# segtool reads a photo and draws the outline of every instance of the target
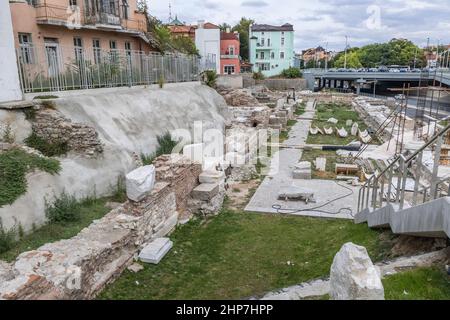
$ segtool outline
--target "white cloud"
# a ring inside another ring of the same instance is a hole
[[[288,22],[294,25],[296,32],[295,46],[297,50],[320,45],[325,46],[327,42],[329,48],[339,50],[344,48],[345,35],[349,35],[350,45],[359,46],[373,42],[383,42],[395,37],[409,38],[419,44],[426,42],[426,38],[430,37],[433,43],[439,39],[443,42],[450,43],[450,36],[448,30],[450,11],[447,0],[318,0],[314,1],[306,0],[285,0],[281,2],[277,0],[209,0],[205,1],[197,0],[171,0],[173,15],[177,14],[179,19],[188,23],[194,23],[199,20],[207,20],[217,24],[225,22],[234,25],[244,16],[255,20],[259,23],[280,24]],[[150,0],[149,5],[150,12],[163,21],[167,21],[169,15],[168,0]],[[380,7],[380,28],[375,28],[367,22],[370,17],[369,7]]]

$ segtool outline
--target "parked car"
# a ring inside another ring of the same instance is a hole
[[[392,73],[400,73],[400,69],[392,68],[394,69],[389,69],[389,72]]]
[[[401,73],[406,73],[411,71],[407,68],[402,68],[400,69],[399,69]]]
[[[389,72],[389,68],[385,66],[381,66],[378,68],[378,72]]]
[[[347,69],[343,68],[340,68],[336,71],[339,72],[347,72]]]
[[[378,68],[370,68],[369,67],[368,72],[378,72]]]
[[[416,73],[420,73],[422,70],[418,68],[415,68],[411,70],[411,72]]]

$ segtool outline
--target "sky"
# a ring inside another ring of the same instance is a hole
[[[288,22],[294,25],[295,33],[295,48],[297,52],[307,48],[321,46],[330,50],[342,51],[345,47],[345,36],[348,36],[348,44],[353,47],[378,42],[386,42],[393,38],[407,38],[421,46],[426,46],[428,37],[431,44],[443,43],[450,44],[450,0],[281,0],[152,0],[148,0],[150,13],[164,22],[168,22],[170,1],[173,16],[177,15],[180,20],[187,23],[195,23],[199,20],[203,20],[217,24],[227,23],[233,25],[237,23],[243,16],[254,19],[257,23],[280,25]]]

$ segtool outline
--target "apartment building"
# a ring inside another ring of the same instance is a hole
[[[279,75],[283,70],[293,66],[294,62],[294,30],[293,25],[287,23],[281,26],[275,26],[264,24],[254,24],[250,26],[249,35],[249,47],[250,63],[253,64],[253,71],[260,71],[267,77]]]
[[[221,32],[220,51],[220,62],[221,74],[227,74],[232,75],[240,73],[240,48],[239,33],[235,32],[230,32],[228,29],[227,32]]]

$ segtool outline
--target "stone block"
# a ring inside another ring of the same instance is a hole
[[[330,273],[330,297],[334,300],[384,300],[384,290],[379,271],[373,264],[367,252],[366,248],[350,243],[346,243],[336,255],[334,258]]]
[[[139,258],[142,262],[154,264],[158,264],[161,260],[168,252],[173,246],[173,242],[168,238],[157,238],[143,248],[139,255]]]
[[[131,172],[126,175],[126,187],[127,197],[131,200],[137,202],[141,201],[153,188],[155,183],[155,167],[152,165],[148,165],[139,168]]]
[[[307,180],[311,180],[312,177],[311,170],[294,170],[293,173],[293,178],[296,179]]]
[[[210,200],[219,193],[219,184],[215,183],[203,183],[198,186],[192,191],[192,197],[195,199],[199,200],[208,201]]]
[[[313,201],[314,199],[314,193],[312,190],[305,188],[295,186],[291,186],[289,187],[281,188],[281,189],[278,193],[278,199],[285,200],[298,200]]]
[[[201,184],[206,183],[208,184],[213,183],[219,183],[217,184],[223,183],[223,182],[225,178],[225,174],[223,171],[209,170],[207,171],[203,171],[199,176],[199,181]]]

